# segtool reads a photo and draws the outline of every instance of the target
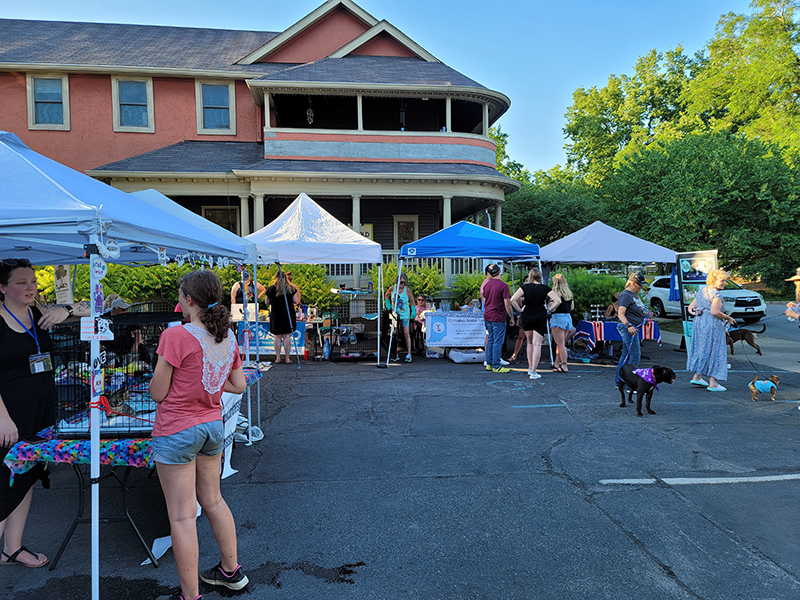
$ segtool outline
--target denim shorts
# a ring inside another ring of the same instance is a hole
[[[224,445],[224,426],[221,420],[196,425],[171,435],[153,437],[153,446],[155,453],[155,461],[164,464],[177,465],[188,464],[199,454],[205,456],[216,456],[222,452]]]
[[[568,313],[553,313],[550,318],[550,327],[554,329],[554,327],[563,329],[568,331],[574,328],[572,321],[571,315]]]
[[[403,319],[404,318],[399,318],[399,322],[401,327],[409,328],[410,319],[407,318]]]

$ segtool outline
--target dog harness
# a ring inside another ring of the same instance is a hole
[[[758,380],[754,382],[754,385],[760,393],[771,393],[772,389],[778,389],[775,383],[771,381],[767,380]]]
[[[647,382],[653,385],[656,391],[658,391],[652,368],[646,369],[639,369],[632,371],[637,375]]]

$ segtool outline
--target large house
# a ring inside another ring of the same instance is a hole
[[[33,149],[127,192],[152,188],[242,236],[259,229],[279,215],[300,192],[305,192],[338,219],[380,243],[388,256],[401,246],[462,219],[487,215],[494,229],[502,230],[502,202],[519,185],[495,170],[495,146],[487,130],[509,108],[510,100],[444,64],[385,20],[378,20],[350,0],[329,0],[283,32],[270,32],[0,19],[0,129],[15,132]]]

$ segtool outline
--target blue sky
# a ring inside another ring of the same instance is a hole
[[[749,0],[465,0],[356,0],[357,4],[378,19],[386,19],[442,61],[489,88],[499,91],[511,98],[512,108],[498,122],[510,136],[509,155],[531,170],[546,169],[565,162],[563,133],[564,115],[578,87],[604,86],[610,74],[632,73],[636,59],[654,48],[662,52],[681,44],[689,55],[701,49],[713,36],[720,16],[727,12],[750,13]],[[91,0],[40,0],[5,4],[0,17],[34,19],[131,23],[180,26],[282,31],[321,4],[323,0],[146,0],[115,2]]]

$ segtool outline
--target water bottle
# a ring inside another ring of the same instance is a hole
[[[326,338],[324,343],[323,350],[323,357],[325,360],[329,360],[331,356],[331,350],[330,346],[329,339]]]

